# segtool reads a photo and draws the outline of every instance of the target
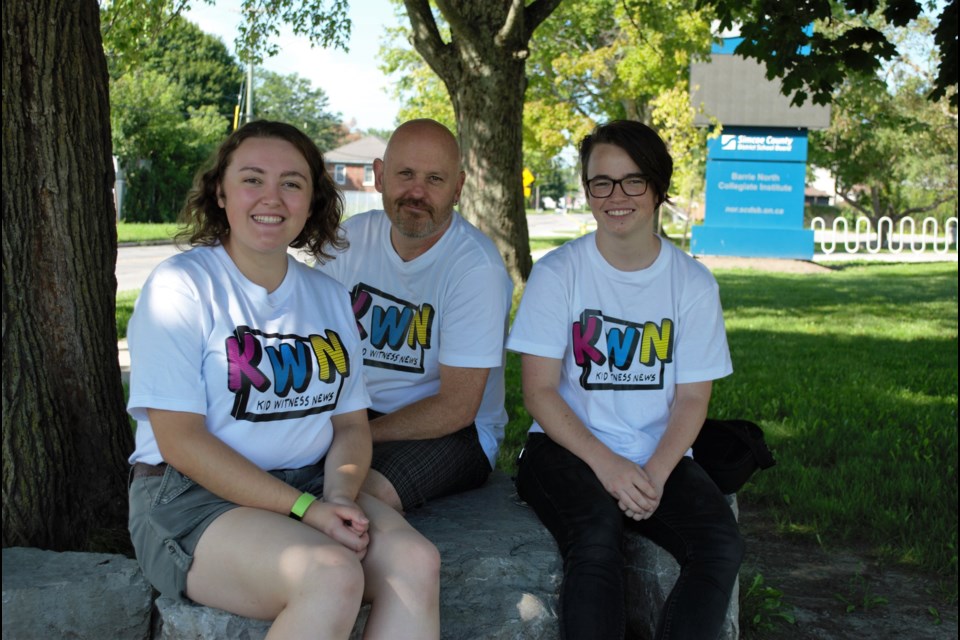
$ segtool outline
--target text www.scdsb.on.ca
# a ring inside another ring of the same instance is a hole
[[[781,215],[784,213],[784,209],[779,207],[768,207],[746,206],[726,206],[724,210],[725,213],[736,213],[759,214],[766,214]]]

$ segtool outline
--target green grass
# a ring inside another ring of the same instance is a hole
[[[573,238],[573,236],[558,236],[560,237],[540,238],[531,238],[529,244],[531,252],[542,250],[551,250],[564,244]]]
[[[736,374],[717,383],[710,413],[722,417],[754,417],[765,427],[778,460],[777,468],[758,474],[745,493],[749,499],[768,506],[781,528],[830,544],[864,544],[886,558],[957,576],[957,264],[879,265],[854,267],[816,277],[732,272],[718,274]]]
[[[172,239],[178,228],[177,223],[129,223],[120,221],[117,225],[117,231],[118,243],[144,243],[168,241]]]
[[[739,496],[767,510],[783,532],[808,538],[827,546],[863,545],[885,559],[935,571],[953,579],[952,598],[956,597],[957,557],[957,320],[957,264],[856,265],[816,276],[731,270],[717,271],[735,374],[715,383],[710,415],[721,418],[745,417],[761,423],[779,464],[755,475]],[[498,464],[511,473],[531,419],[522,406],[518,357],[511,353],[507,359],[507,410],[511,416]]]
[[[116,304],[116,319],[118,340],[126,338],[127,330],[127,326],[133,311],[134,304],[140,292],[138,289],[131,291],[122,291],[117,293]]]

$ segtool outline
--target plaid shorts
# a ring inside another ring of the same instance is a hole
[[[429,500],[479,487],[485,482],[492,470],[487,457],[480,443],[475,425],[471,425],[444,437],[433,439],[385,442],[374,445],[371,467],[386,477],[397,491],[405,511],[421,506]],[[381,415],[371,410],[369,414],[371,419]]]

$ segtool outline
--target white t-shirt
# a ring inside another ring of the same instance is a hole
[[[398,256],[390,240],[391,223],[383,211],[374,210],[348,218],[343,225],[351,247],[319,267],[349,288],[363,344],[364,372],[374,411],[388,413],[439,392],[439,365],[491,369],[476,420],[480,443],[493,467],[507,417],[504,405],[504,343],[512,295],[513,283],[493,242],[454,211],[450,227],[427,252],[406,263]]]
[[[244,278],[222,246],[195,248],[167,259],[154,270],[142,290],[127,330],[131,361],[129,412],[137,421],[136,448],[129,461],[156,464],[162,461],[147,414],[148,408],[203,414],[209,431],[263,469],[297,468],[318,462],[327,452],[333,437],[330,416],[367,408],[370,401],[363,385],[359,339],[347,292],[340,284],[288,256],[288,271],[282,284],[272,293]]]
[[[714,380],[732,373],[717,284],[709,270],[664,239],[657,259],[646,269],[630,272],[616,270],[599,253],[592,233],[552,251],[536,263],[528,282],[506,346],[512,351],[563,360],[558,392],[584,424],[613,451],[643,466],[653,453],[666,428],[677,384]],[[535,421],[530,431],[543,431]]]

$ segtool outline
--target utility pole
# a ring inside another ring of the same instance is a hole
[[[254,117],[253,106],[253,81],[254,65],[252,61],[248,62],[247,81],[247,85],[246,108],[245,123],[252,121]]]
[[[237,104],[235,105],[233,119],[233,126],[232,130],[237,130],[240,125],[240,116],[245,90],[244,82],[241,82],[241,86],[238,93]]]

